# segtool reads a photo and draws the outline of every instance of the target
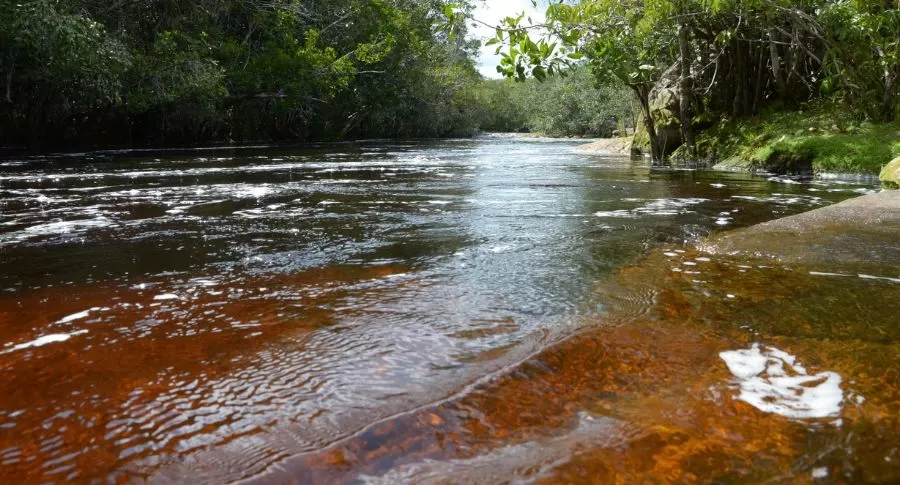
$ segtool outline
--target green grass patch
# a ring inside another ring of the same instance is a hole
[[[723,121],[698,135],[698,151],[705,158],[715,151],[717,160],[724,161],[722,168],[760,170],[785,173],[793,173],[806,171],[877,174],[882,167],[900,154],[900,122],[880,124],[856,120],[837,107],[816,106],[798,111],[771,111],[752,118]]]

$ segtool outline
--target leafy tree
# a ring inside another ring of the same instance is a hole
[[[49,129],[79,122],[79,118],[95,110],[110,106],[120,101],[123,77],[132,60],[123,44],[109,35],[101,25],[81,16],[61,11],[51,0],[39,0],[21,4],[3,3],[0,7],[0,74],[4,84],[2,99],[4,104],[2,119],[4,131],[11,130],[20,140],[23,135],[35,141],[41,138]],[[27,131],[24,135],[20,127]]]
[[[465,40],[465,22],[457,21],[453,28],[464,35],[450,37],[440,25],[448,0],[334,0],[327,2],[291,0],[106,1],[94,0],[27,0],[20,5],[4,2],[0,8],[0,75],[3,110],[0,114],[0,143],[28,143],[35,148],[74,141],[89,144],[177,144],[209,141],[298,140],[378,136],[440,136],[471,133],[477,128],[479,112],[475,91],[481,80],[474,67],[475,43]]]
[[[772,104],[793,106],[826,94],[862,116],[888,121],[897,117],[898,78],[900,67],[897,33],[900,29],[900,14],[896,0],[867,1],[863,0],[587,0],[549,5],[545,24],[535,25],[524,22],[523,16],[509,17],[501,23],[491,44],[499,44],[498,52],[505,51],[498,70],[507,76],[522,79],[529,75],[539,79],[558,71],[563,63],[584,62],[591,66],[600,82],[613,78],[631,88],[640,102],[651,141],[657,138],[649,101],[650,90],[672,80],[661,78],[673,75],[678,85],[682,135],[690,154],[693,148],[693,125],[699,121],[724,117],[751,115]],[[654,160],[663,156],[658,139],[651,143]]]
[[[854,0],[831,2],[822,12],[821,21],[828,36],[830,49],[824,53],[825,78],[822,85],[823,93],[840,101],[847,106],[859,108],[872,118],[883,121],[892,121],[897,115],[897,100],[900,95],[900,11],[896,3]]]
[[[492,80],[485,83],[482,95],[486,113],[482,128],[488,131],[508,132],[521,131],[539,132],[554,136],[611,136],[617,128],[634,128],[634,116],[631,92],[619,84],[597,86],[593,75],[589,69],[583,67],[565,71],[563,75],[549,78],[542,82],[531,78],[523,83],[510,80]]]

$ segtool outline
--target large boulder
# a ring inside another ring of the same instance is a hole
[[[885,188],[892,189],[900,189],[900,157],[897,157],[882,169],[879,178]]]
[[[662,74],[659,80],[649,93],[649,104],[651,116],[658,136],[664,147],[664,154],[668,155],[682,144],[682,137],[680,119],[680,102],[681,92],[679,79],[680,73],[680,63],[675,63]]]
[[[680,64],[676,63],[661,74],[660,79],[650,91],[648,98],[650,111],[658,137],[663,145],[664,155],[669,155],[682,144],[682,137],[680,121],[680,85],[679,80]],[[644,126],[644,118],[641,116],[636,127],[632,149],[632,154],[651,153],[649,134]]]

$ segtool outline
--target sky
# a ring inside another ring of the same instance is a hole
[[[476,0],[477,8],[474,17],[491,25],[499,24],[500,20],[508,16],[513,16],[525,11],[526,17],[531,16],[533,21],[538,22],[544,19],[545,1],[539,1],[537,10],[532,5],[531,0]],[[489,47],[482,47],[478,65],[479,71],[488,78],[497,78],[501,77],[495,70],[500,61],[500,56],[494,54],[497,45]],[[469,27],[472,36],[484,42],[495,35],[494,30],[485,26]]]

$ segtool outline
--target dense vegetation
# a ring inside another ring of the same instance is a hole
[[[482,116],[474,88],[481,80],[472,62],[477,45],[462,35],[448,36],[448,27],[465,30],[463,21],[447,26],[444,0],[157,0],[26,0],[0,2],[0,144],[46,148],[67,146],[188,144],[209,141],[302,140],[353,137],[385,137],[444,136],[473,132]]]
[[[576,68],[566,72],[566,76],[559,76],[540,81],[532,78],[519,83],[509,80],[487,80],[479,87],[480,105],[484,109],[479,128],[493,132],[523,132],[540,133],[552,136],[593,136],[608,137],[618,130],[624,133],[635,126],[638,108],[627,88],[618,84],[596,86],[594,76],[587,68]]]
[[[898,119],[900,89],[900,10],[895,0],[586,0],[550,5],[543,25],[529,25],[523,16],[507,18],[492,41],[504,55],[500,69],[506,76],[546,78],[577,59],[588,63],[600,82],[615,80],[629,87],[639,101],[653,156],[658,160],[683,143],[686,156],[697,156],[695,130],[728,120],[753,116],[773,108],[795,111],[810,102],[827,103],[857,119],[888,123]],[[676,137],[679,143],[666,143]]]
[[[482,80],[473,61],[479,44],[466,36],[474,1],[442,0],[116,0],[26,0],[0,3],[0,146],[29,146],[35,149],[82,146],[154,146],[220,142],[285,141],[385,137],[434,137],[467,135],[480,131],[535,131],[553,135],[606,135],[638,124],[647,150],[658,160],[672,153],[689,158],[741,157],[759,165],[831,150],[808,148],[838,143],[842,136],[868,136],[867,154],[881,153],[896,131],[900,109],[900,8],[897,0],[591,0],[550,2],[545,22],[535,26],[523,16],[506,18],[491,41],[503,55],[498,71],[522,83]],[[772,141],[767,133],[799,133],[804,121],[781,113],[822,112],[828,128],[804,132],[803,139]],[[786,124],[755,130],[761,115]],[[844,169],[867,164],[846,155]]]
[[[900,122],[882,123],[862,120],[851,112],[838,109],[826,103],[812,103],[799,110],[783,110],[769,109],[758,115],[719,123],[699,133],[697,137],[697,148],[702,153],[717,153],[724,169],[757,169],[772,172],[804,172],[812,168],[817,171],[834,172],[877,173],[884,164],[900,155]]]

